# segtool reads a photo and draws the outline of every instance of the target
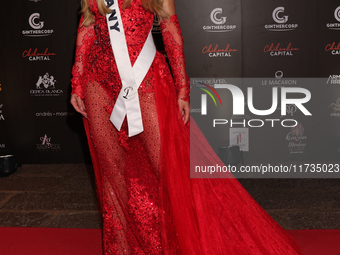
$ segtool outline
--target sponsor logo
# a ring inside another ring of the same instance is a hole
[[[328,107],[332,109],[332,113],[329,115],[332,117],[340,117],[340,99],[339,97],[335,103],[331,103]]]
[[[278,70],[275,74],[275,78],[277,79],[281,79],[283,77],[284,73],[283,72],[279,70],[279,72]]]
[[[291,24],[287,23],[289,19],[289,15],[285,15],[285,8],[281,6],[276,8],[275,8],[272,13],[272,17],[276,24],[266,24],[265,27],[268,31],[277,31],[281,32],[284,31],[288,31],[295,30],[298,26],[298,24]]]
[[[40,143],[38,144],[36,144],[36,149],[40,151],[38,152],[46,152],[51,151],[56,152],[60,150],[60,144],[57,144],[51,143],[51,137],[49,137],[45,134],[44,136],[40,137]]]
[[[56,89],[56,87],[55,86],[57,81],[55,80],[54,76],[50,76],[47,72],[45,75],[41,76],[39,76],[38,80],[36,83],[36,89],[30,91],[31,96],[58,96],[63,95],[63,91],[60,89]]]
[[[297,85],[297,83],[298,83],[296,79],[281,79],[285,76],[284,75],[283,71],[280,71],[280,70],[275,73],[275,78],[277,79],[269,79],[263,80],[261,81],[262,85],[266,86],[270,85],[271,86],[279,86],[277,87],[288,85]]]
[[[204,46],[202,50],[202,54],[206,54],[210,57],[231,57],[233,53],[239,51],[236,49],[234,49],[230,47],[230,44],[223,48],[220,48],[218,44],[217,43],[214,47],[211,43],[209,46]]]
[[[0,104],[0,121],[4,121],[5,119],[3,115],[3,109],[2,111],[3,104]]]
[[[190,111],[190,113],[200,113],[201,111],[201,109],[197,108],[191,108]]]
[[[43,28],[44,24],[44,22],[43,21],[37,22],[36,23],[37,18],[39,21],[40,17],[40,14],[38,13],[33,13],[29,18],[29,25],[34,29],[39,29]]]
[[[44,112],[36,112],[35,115],[37,117],[61,117],[76,116],[76,112],[53,112],[48,111]]]
[[[240,146],[240,150],[245,151],[249,151],[249,128],[230,128],[229,132],[229,137],[230,145],[238,145]]]
[[[49,52],[48,48],[46,48],[44,52],[39,52],[37,48],[36,47],[33,51],[31,47],[30,49],[26,50],[22,53],[22,57],[24,58],[28,58],[30,62],[31,61],[50,61],[50,57],[57,55],[55,54],[57,53],[53,53]]]
[[[340,55],[340,41],[339,43],[333,42],[334,43],[327,44],[325,48],[326,53],[327,52],[329,52],[333,55]]]
[[[191,84],[196,85],[198,87],[202,85],[203,84],[213,86],[215,84],[223,84],[227,83],[227,79],[221,78],[194,78],[191,80]]]
[[[215,25],[207,25],[203,26],[203,30],[207,32],[228,32],[233,31],[236,29],[236,25],[232,24],[226,24],[227,22],[227,17],[223,15],[223,11],[222,8],[214,8],[210,14],[210,18],[211,22]]]
[[[285,139],[288,141],[288,148],[291,154],[292,153],[303,153],[306,146],[307,136],[304,135],[304,128],[302,124],[300,123],[299,123],[294,127],[292,127],[290,132],[287,134]]]
[[[294,116],[294,114],[297,110],[297,109],[296,105],[292,104],[293,105],[286,105],[286,111],[287,115]]]
[[[340,30],[340,23],[331,23],[327,23],[326,26],[328,29],[335,30]],[[340,22],[340,6],[339,6],[335,9],[334,14],[334,18],[339,22]]]
[[[44,21],[42,21],[40,17],[40,13],[35,13],[31,14],[28,20],[28,22],[30,26],[33,30],[23,30],[22,33],[24,36],[35,37],[49,36],[50,35],[53,33],[53,29],[43,29],[44,25]]]
[[[340,75],[330,75],[327,81],[327,84],[340,84]]]
[[[36,89],[42,89],[42,87],[46,89],[48,88],[53,89],[55,88],[55,84],[57,81],[53,78],[55,77],[51,76],[47,73],[43,76],[39,76],[38,82],[36,84]]]
[[[334,14],[334,16],[337,21],[340,22],[340,6],[339,6],[335,9]]]
[[[300,50],[299,49],[299,48],[292,47],[292,43],[289,43],[286,47],[281,45],[280,43],[275,44],[273,43],[270,44],[265,46],[263,52],[265,53],[269,53],[271,57],[289,56],[293,56],[293,53]]]

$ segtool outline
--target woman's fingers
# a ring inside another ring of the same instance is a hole
[[[87,115],[85,106],[84,102],[81,98],[74,94],[74,95],[71,96],[71,101],[70,101],[75,110],[81,114],[86,118],[87,118]]]
[[[184,112],[183,119],[185,125],[189,120],[190,111],[190,107],[188,103],[187,106],[186,104],[184,108]]]
[[[189,102],[187,102],[183,100],[180,99],[178,100],[180,112],[184,123],[185,124],[189,121],[190,111],[190,106]]]

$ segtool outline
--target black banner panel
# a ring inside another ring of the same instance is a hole
[[[0,81],[1,85],[0,98],[1,111],[0,134],[1,153],[13,153],[19,156],[23,163],[56,163],[89,162],[89,155],[81,118],[72,108],[69,103],[71,90],[70,86],[71,70],[74,59],[75,41],[79,18],[78,14],[80,7],[78,1],[62,0],[54,1],[38,0],[32,1],[26,0],[17,2],[9,1],[1,4],[5,14],[1,16],[1,29],[2,33],[1,46],[1,66]]]

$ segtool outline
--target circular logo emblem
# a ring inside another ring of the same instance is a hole
[[[272,18],[273,16],[274,21],[280,24],[285,23],[288,21],[288,16],[284,16],[280,17],[281,16],[280,14],[284,12],[284,7],[278,7],[275,9],[274,10],[272,14]]]
[[[278,79],[281,79],[283,76],[283,72],[282,71],[278,71],[275,73],[275,77]]]
[[[340,21],[340,6],[338,6],[335,10],[334,14],[335,18],[339,23]]]
[[[216,8],[211,12],[210,17],[213,23],[217,25],[221,25],[225,23],[226,21],[226,17],[219,17],[222,13],[222,8]]]
[[[44,22],[43,21],[37,22],[36,23],[36,19],[40,20],[40,14],[38,13],[33,13],[29,18],[29,25],[34,29],[40,29],[44,26]]]

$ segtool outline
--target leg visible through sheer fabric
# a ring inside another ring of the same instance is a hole
[[[119,133],[109,120],[110,114],[107,110],[111,100],[104,89],[98,84],[90,83],[86,86],[85,95],[85,104],[88,115],[89,130],[92,142],[94,146],[99,162],[101,174],[101,183],[98,183],[102,195],[103,225],[103,242],[104,254],[163,254],[163,250],[160,237],[158,195],[160,151],[160,137],[155,97],[153,93],[140,93],[140,102],[144,128],[144,132],[134,137],[128,138],[126,121]]]

